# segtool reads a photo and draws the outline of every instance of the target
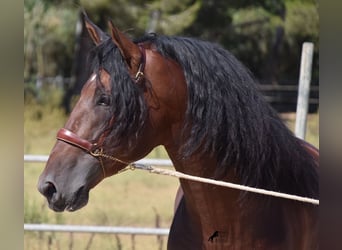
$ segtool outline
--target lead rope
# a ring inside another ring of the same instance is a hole
[[[228,182],[211,179],[185,174],[177,171],[157,168],[150,166],[146,166],[142,164],[136,164],[135,167],[137,169],[146,170],[152,173],[164,175],[171,176],[188,180],[210,184],[240,190],[250,192],[271,196],[293,200],[302,202],[309,203],[316,205],[319,205],[319,200],[311,198],[304,197],[277,192],[264,189],[256,188]]]
[[[315,205],[319,205],[319,200],[311,198],[304,197],[278,192],[267,190],[265,189],[255,188],[238,184],[222,181],[200,177],[186,174],[173,170],[162,169],[154,167],[150,165],[143,164],[137,163],[130,163],[126,162],[114,157],[103,153],[103,148],[94,152],[89,153],[95,157],[98,157],[102,167],[105,178],[105,169],[102,161],[102,157],[128,165],[126,167],[116,173],[117,174],[124,172],[127,170],[134,170],[136,169],[148,171],[151,173],[169,176],[199,182],[230,188],[249,192],[282,198],[298,201],[306,203],[310,203]]]

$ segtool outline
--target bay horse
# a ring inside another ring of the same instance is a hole
[[[50,208],[57,212],[78,210],[87,204],[90,190],[105,178],[117,174],[129,164],[144,157],[159,144],[164,146],[176,170],[187,174],[318,199],[319,194],[318,173],[318,151],[312,146],[296,138],[258,91],[255,78],[231,53],[216,44],[193,38],[150,34],[133,41],[110,22],[108,34],[100,29],[84,14],[85,25],[95,46],[90,55],[93,73],[83,87],[80,97],[64,127],[57,134],[57,141],[52,150],[45,168],[39,177],[38,190],[47,198]],[[314,205],[206,184],[181,179],[176,204],[176,210],[170,230],[167,246],[169,250],[178,249],[285,250],[318,249],[318,207]]]

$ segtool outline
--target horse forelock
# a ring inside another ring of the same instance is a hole
[[[113,102],[111,108],[111,112],[115,119],[113,130],[110,136],[115,138],[114,142],[120,143],[120,139],[125,137],[130,140],[128,144],[132,144],[139,135],[145,124],[147,111],[147,107],[143,95],[143,90],[135,83],[130,75],[126,64],[119,50],[109,37],[108,39],[97,46],[90,52],[90,61],[92,64],[92,69],[98,76],[102,68],[110,74],[112,97]],[[128,138],[127,135],[134,135]]]

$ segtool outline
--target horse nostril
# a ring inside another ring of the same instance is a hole
[[[41,192],[45,197],[46,195],[46,197],[49,201],[57,191],[55,185],[53,183],[49,182],[45,182],[42,188],[41,187]]]

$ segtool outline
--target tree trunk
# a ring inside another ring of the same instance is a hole
[[[73,65],[72,75],[70,85],[66,86],[63,98],[62,105],[65,110],[67,114],[71,112],[71,104],[72,98],[76,95],[80,94],[80,92],[84,84],[91,74],[90,69],[90,63],[88,60],[88,56],[89,52],[93,45],[83,21],[82,12],[80,11],[78,20],[76,25],[75,54]]]

